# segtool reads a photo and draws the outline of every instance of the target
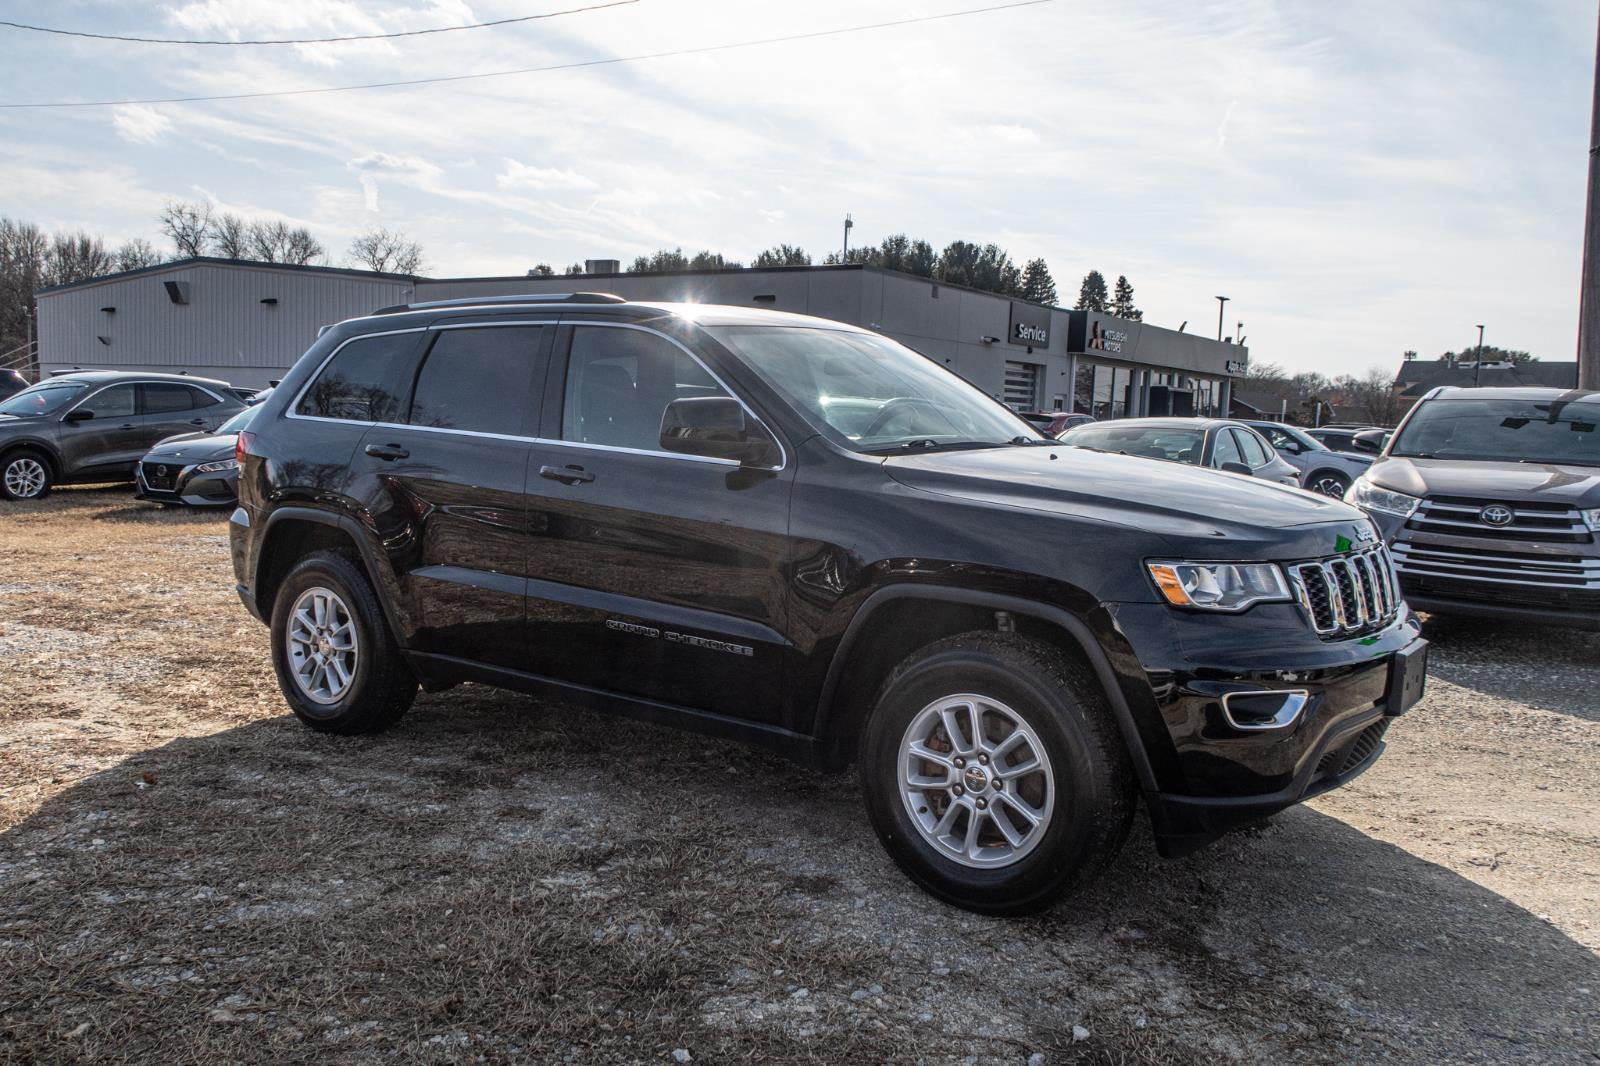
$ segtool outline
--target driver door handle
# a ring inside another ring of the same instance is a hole
[[[404,448],[394,444],[384,445],[370,444],[365,446],[364,451],[366,455],[389,461],[409,458],[409,452]]]
[[[541,477],[570,485],[591,482],[595,480],[595,475],[584,470],[581,466],[571,465],[564,467],[557,467],[545,465],[540,467],[539,473]]]
[[[198,418],[189,420],[189,424],[202,427],[206,425],[206,420],[202,418]]]

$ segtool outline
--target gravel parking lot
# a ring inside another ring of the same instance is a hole
[[[1029,1062],[1598,1062],[1600,1032],[1600,636],[1530,628],[1438,623],[1429,699],[1390,730],[1388,755],[1357,783],[1182,861],[1163,862],[1139,833],[1101,886],[1037,919],[990,920],[948,908],[919,893],[894,868],[869,831],[852,776],[821,777],[758,751],[472,686],[421,699],[397,731],[362,740],[317,736],[284,710],[268,665],[267,634],[233,598],[223,515],[162,512],[117,489],[84,489],[0,511],[0,1062],[604,1061]]]

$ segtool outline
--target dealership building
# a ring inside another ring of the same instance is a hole
[[[844,321],[884,333],[946,366],[1016,409],[1078,410],[1103,418],[1147,414],[1210,414],[1228,411],[1232,381],[1246,373],[1247,348],[1099,312],[1059,309],[871,266],[792,267],[642,274],[615,272],[614,260],[589,264],[596,271],[578,275],[434,279],[314,266],[299,267],[210,258],[197,258],[41,290],[38,294],[38,353],[44,375],[75,369],[180,371],[261,387],[280,376],[314,340],[322,326],[393,304],[486,296],[583,291],[610,292],[631,300],[711,303],[763,307]]]

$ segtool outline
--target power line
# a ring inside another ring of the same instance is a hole
[[[577,69],[725,51],[834,36],[936,21],[1055,2],[1051,0],[1014,0],[1012,2],[939,14],[768,38],[635,55],[588,60],[530,68],[342,86],[201,96],[91,101],[20,103],[0,103],[0,109],[28,109],[101,107],[226,101],[321,94],[457,82]]]
[[[409,37],[494,27],[632,4],[640,0],[611,0],[588,6],[464,25],[395,32],[322,38],[243,40],[170,39],[104,34],[39,26],[0,19],[0,25],[21,30],[100,40],[137,43],[184,45],[230,46],[294,45],[350,42]]]

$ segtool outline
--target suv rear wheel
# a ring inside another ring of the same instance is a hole
[[[1028,638],[973,632],[932,644],[908,657],[887,680],[861,736],[860,771],[871,820],[887,850],[906,873],[934,895],[965,908],[995,915],[1038,911],[1089,880],[1115,856],[1129,832],[1134,806],[1134,778],[1096,681],[1056,649]]]
[[[7,499],[17,501],[41,499],[48,495],[52,487],[52,479],[49,461],[44,455],[34,449],[22,449],[8,454],[0,464],[0,495]]]
[[[344,734],[374,733],[389,727],[403,715],[415,698],[417,683],[395,644],[373,590],[364,573],[347,556],[330,550],[309,555],[291,570],[278,589],[272,613],[272,653],[280,688],[294,713],[307,725],[320,731]]]

